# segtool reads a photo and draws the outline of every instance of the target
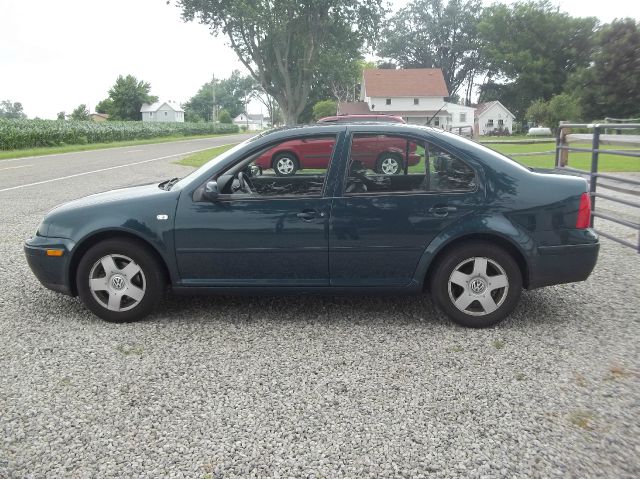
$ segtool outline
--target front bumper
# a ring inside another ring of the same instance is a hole
[[[54,238],[38,236],[34,236],[25,242],[24,247],[25,255],[29,266],[38,280],[46,287],[52,290],[69,295],[73,295],[69,277],[69,267],[71,259],[71,251],[75,245],[73,241],[63,238]],[[49,249],[64,249],[63,256],[49,256],[45,253]]]
[[[538,254],[536,259],[532,264],[529,279],[528,289],[532,289],[552,285],[583,281],[587,279],[593,270],[597,261],[600,245],[597,240],[592,243],[555,246],[538,247]]]

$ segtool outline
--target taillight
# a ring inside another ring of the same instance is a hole
[[[584,229],[590,227],[591,211],[591,202],[589,193],[586,192],[581,195],[579,208],[577,217],[576,226],[577,229]]]

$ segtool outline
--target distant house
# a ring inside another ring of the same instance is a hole
[[[472,133],[474,117],[474,108],[445,101],[449,95],[441,69],[364,69],[359,102],[341,102],[338,107],[338,114],[368,114],[375,113],[401,116],[407,123],[436,126],[449,131]]]
[[[90,115],[90,119],[93,121],[98,122],[102,122],[108,120],[109,116],[108,114],[98,113],[91,113]]]
[[[513,132],[513,121],[515,117],[502,103],[497,100],[476,105],[475,124],[475,135],[486,135],[491,133],[495,130],[499,130]]]
[[[249,114],[241,113],[232,120],[234,124],[241,128],[245,127],[249,131],[254,131],[261,130],[268,127],[268,119],[262,114]]]
[[[177,104],[173,102],[163,102],[159,101],[152,104],[143,104],[140,111],[142,115],[142,121],[149,122],[184,122],[184,110]]]

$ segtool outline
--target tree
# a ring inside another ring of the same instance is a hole
[[[392,68],[396,65],[406,68],[441,68],[450,94],[454,95],[465,82],[471,81],[478,71],[482,69],[479,54],[479,42],[477,36],[477,25],[482,10],[480,0],[414,0],[404,8],[398,11],[390,20],[383,32],[378,55],[389,60],[383,66]]]
[[[628,19],[615,20],[610,24],[603,26],[596,36],[596,46],[592,65],[575,74],[569,81],[567,85],[567,91],[575,91],[579,97],[586,119],[590,121],[607,117],[622,118],[637,118],[640,114],[640,49],[640,27],[634,19]]]
[[[481,54],[488,73],[487,81],[480,89],[480,101],[499,100],[519,118],[523,118],[527,107],[536,99],[550,100],[552,96],[562,93],[568,77],[571,73],[589,64],[593,43],[592,39],[597,20],[593,18],[574,18],[562,12],[546,0],[536,1],[523,1],[509,5],[494,4],[484,10],[478,29],[482,45]]]
[[[231,124],[232,122],[232,118],[230,114],[227,110],[223,109],[218,112],[218,120],[220,123]]]
[[[105,114],[110,115],[113,108],[113,100],[109,98],[108,98],[101,101],[96,105],[95,109],[97,113]]]
[[[0,103],[0,118],[7,119],[25,119],[26,115],[23,111],[23,105],[19,102],[12,102],[9,100],[5,100]]]
[[[324,100],[316,103],[313,107],[313,115],[315,121],[323,117],[332,116],[337,115],[337,103],[332,100]]]
[[[109,91],[109,97],[96,105],[96,112],[109,114],[111,120],[141,120],[141,115],[140,110],[143,103],[153,103],[159,100],[157,96],[150,95],[151,86],[148,82],[140,81],[130,74],[124,77],[121,74],[117,79],[114,85]]]
[[[228,79],[215,80],[215,84],[216,106],[227,111],[232,118],[237,116],[245,110],[245,103],[254,93],[256,87],[253,79],[249,76],[244,76],[238,70],[234,70]],[[213,113],[213,80],[201,86],[197,93],[186,102],[183,106],[186,116],[189,121],[196,120],[204,120],[211,121]]]
[[[253,98],[257,99],[261,104],[265,106],[269,118],[272,125],[280,124],[282,121],[282,115],[277,103],[273,97],[265,92],[261,87],[257,87],[257,88],[254,92]]]
[[[61,111],[57,113],[57,120],[65,120],[66,118],[66,113],[63,111]]]
[[[70,116],[71,120],[81,121],[85,121],[90,120],[90,113],[86,105],[85,104],[81,104],[75,109],[73,111]]]
[[[383,12],[382,0],[310,0],[303,2],[296,0],[283,0],[276,2],[258,2],[251,0],[178,0],[184,21],[196,19],[209,26],[214,34],[222,34],[226,36],[231,47],[255,80],[265,92],[275,98],[281,108],[287,124],[295,124],[307,103],[319,60],[327,45],[334,45],[338,42],[348,43],[352,40],[361,45],[368,39],[373,37]]]
[[[526,111],[526,118],[532,121],[536,124],[545,126],[555,130],[557,129],[560,121],[580,122],[582,114],[578,98],[566,93],[553,96],[549,101],[539,100],[533,102]]]

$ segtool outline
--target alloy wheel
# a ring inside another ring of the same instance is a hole
[[[127,256],[116,254],[111,254],[101,257],[92,267],[89,274],[89,287],[92,295],[97,302],[108,310],[118,312],[131,310],[138,305],[145,295],[146,287],[146,279],[143,271],[140,266]]]
[[[295,164],[293,160],[289,157],[282,157],[277,160],[276,165],[276,170],[283,175],[289,175],[293,172],[295,168]]]
[[[392,157],[385,157],[381,162],[380,167],[383,173],[389,175],[393,175],[397,174],[398,170],[399,170],[400,166],[396,158]]]
[[[509,281],[505,270],[494,260],[483,257],[472,257],[461,262],[453,269],[448,282],[448,291],[450,299],[457,309],[468,315],[477,316],[484,316],[497,310],[506,299],[509,288]]]

